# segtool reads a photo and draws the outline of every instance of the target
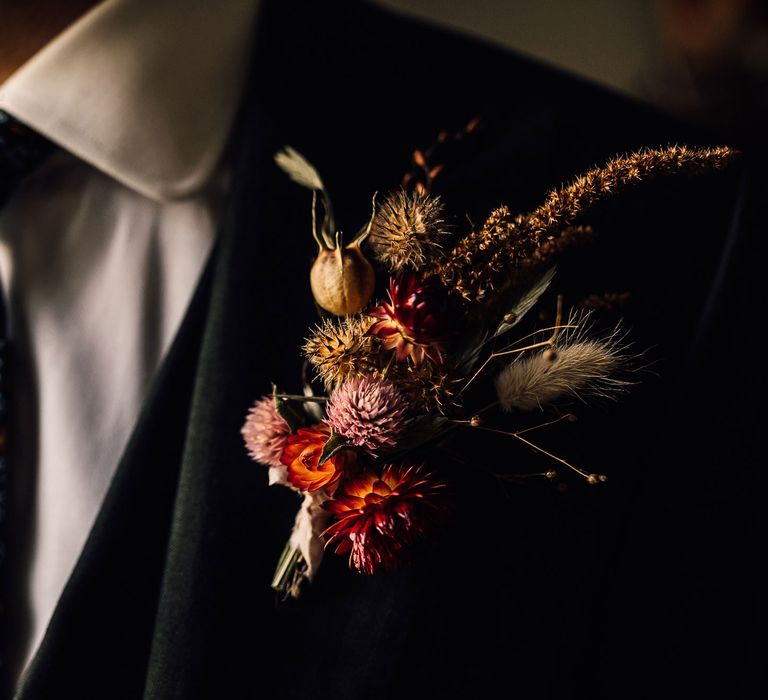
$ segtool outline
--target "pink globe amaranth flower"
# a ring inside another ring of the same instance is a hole
[[[291,434],[291,429],[284,419],[280,416],[275,407],[273,398],[269,396],[263,396],[252,405],[241,430],[248,453],[253,460],[271,468],[285,469],[280,459],[288,439]]]
[[[332,393],[326,407],[327,423],[348,442],[375,456],[379,452],[394,448],[406,427],[406,413],[408,406],[406,399],[391,381],[364,375],[348,380]]]

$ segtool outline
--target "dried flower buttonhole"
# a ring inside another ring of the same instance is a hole
[[[296,596],[317,571],[326,549],[347,556],[350,568],[365,575],[394,568],[444,531],[444,519],[456,516],[451,496],[464,480],[491,475],[503,489],[531,476],[560,481],[573,473],[595,487],[608,479],[598,464],[586,469],[543,447],[536,436],[573,420],[590,397],[615,399],[627,389],[627,343],[618,330],[597,332],[588,314],[563,311],[563,295],[554,293],[555,265],[563,251],[593,239],[586,217],[593,205],[635,183],[661,175],[710,172],[725,167],[735,156],[730,148],[644,150],[614,160],[549,193],[543,205],[527,214],[514,214],[504,205],[491,212],[482,226],[455,241],[445,227],[442,202],[428,190],[441,168],[422,154],[414,158],[426,177],[410,179],[412,190],[398,189],[385,196],[361,231],[346,246],[335,226],[330,199],[316,168],[288,146],[276,156],[276,162],[295,181],[312,192],[312,232],[319,249],[310,273],[310,287],[323,316],[302,349],[321,393],[305,378],[298,394],[274,391],[255,400],[241,429],[248,455],[269,469],[270,482],[288,486],[304,498],[271,585],[283,594]],[[520,447],[520,464],[534,452],[548,463],[544,470],[511,474],[495,464],[483,464],[484,445],[488,440],[504,440]],[[555,309],[554,322],[539,328],[530,313],[537,305]],[[376,292],[374,265],[389,282]],[[473,121],[463,132],[470,134],[477,124]],[[318,226],[318,205],[324,213]]]

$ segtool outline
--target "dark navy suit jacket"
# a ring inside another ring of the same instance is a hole
[[[457,520],[427,555],[401,571],[365,578],[349,571],[343,557],[328,555],[315,582],[298,601],[278,606],[269,582],[299,503],[295,493],[267,486],[266,471],[247,458],[238,429],[251,400],[268,390],[270,381],[298,389],[301,341],[315,318],[307,281],[313,253],[307,192],[290,182],[271,160],[276,150],[289,143],[316,163],[331,190],[340,227],[350,233],[368,219],[371,194],[397,186],[415,147],[428,145],[442,128],[458,128],[476,114],[485,117],[485,129],[466,158],[437,182],[454,215],[478,222],[501,202],[520,212],[536,207],[548,189],[619,152],[647,145],[712,143],[691,129],[630,101],[497,48],[401,18],[366,3],[264,2],[248,90],[230,150],[236,177],[214,250],[175,343],[156,379],[100,514],[17,697],[24,700],[283,698],[342,699],[411,697],[644,698],[676,693],[689,698],[706,689],[733,697],[751,697],[765,673],[765,459],[758,445],[766,364],[756,335],[764,319],[763,177],[747,151],[739,166],[722,175],[668,180],[627,194],[593,213],[598,243],[561,263],[556,284],[570,302],[597,288],[631,293],[624,320],[648,370],[626,401],[589,413],[565,450],[610,476],[606,487],[521,487],[507,494],[471,473],[461,485]],[[494,447],[488,457],[523,472],[529,453]]]

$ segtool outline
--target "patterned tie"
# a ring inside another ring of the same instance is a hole
[[[7,451],[8,397],[8,375],[9,363],[12,359],[7,337],[7,313],[5,307],[5,295],[0,293],[0,698],[8,685],[6,657],[7,628],[5,603],[8,584],[6,557],[6,524],[8,473],[6,455]],[[4,206],[22,180],[40,165],[54,149],[53,144],[0,109],[0,209]]]

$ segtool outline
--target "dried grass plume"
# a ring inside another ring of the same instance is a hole
[[[551,265],[554,256],[591,235],[589,227],[573,227],[576,220],[598,202],[619,193],[626,187],[662,176],[677,174],[698,174],[722,169],[734,160],[736,152],[729,147],[699,148],[675,146],[663,149],[646,149],[613,159],[604,166],[593,169],[578,177],[570,185],[551,191],[542,205],[527,215],[513,215],[505,205],[492,212],[482,227],[468,235],[435,266],[434,271],[446,288],[454,290],[469,301],[482,301],[492,293],[502,291],[515,270],[524,267]]]
[[[509,411],[513,410],[532,411],[569,396],[581,400],[588,396],[612,397],[627,385],[626,381],[614,376],[616,372],[626,361],[617,331],[606,339],[586,339],[586,332],[582,330],[571,338],[567,338],[556,347],[544,351],[521,356],[507,366],[497,377],[495,381],[497,396],[503,409]]]

